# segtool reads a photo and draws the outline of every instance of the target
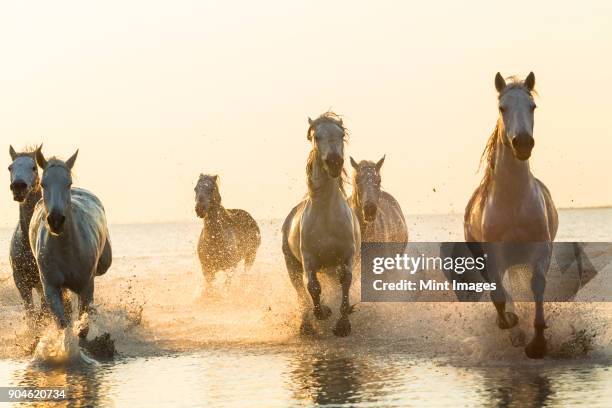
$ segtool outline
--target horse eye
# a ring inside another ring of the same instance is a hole
[[[500,106],[499,109],[499,111],[503,114],[505,110],[504,108]]]
[[[32,168],[32,171],[36,171],[37,169],[36,165],[35,167],[34,165]]]
[[[532,107],[532,111],[534,111],[537,107],[538,106],[534,104]]]
[[[13,167],[11,164],[8,168],[9,171],[12,171]]]

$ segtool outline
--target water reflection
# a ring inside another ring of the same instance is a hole
[[[12,385],[19,387],[37,388],[56,387],[65,388],[67,398],[60,403],[51,401],[31,402],[25,402],[17,406],[52,407],[64,406],[75,407],[86,407],[108,405],[108,390],[104,385],[104,367],[87,366],[79,364],[54,367],[46,367],[35,364],[30,364],[25,367],[14,371],[12,377]]]
[[[292,391],[295,400],[308,401],[317,405],[344,405],[351,406],[360,402],[373,401],[379,398],[385,391],[383,378],[392,376],[387,372],[381,372],[375,367],[375,363],[370,357],[350,353],[336,354],[323,351],[317,351],[313,353],[297,353],[290,361],[288,386]]]

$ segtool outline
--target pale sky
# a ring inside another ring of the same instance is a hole
[[[500,2],[313,1],[258,1],[68,2],[3,2],[0,8],[0,164],[5,170],[10,162],[8,148],[44,142],[44,153],[66,158],[80,147],[75,184],[93,191],[103,200],[111,223],[193,220],[193,188],[200,172],[220,174],[224,206],[245,208],[258,218],[284,217],[306,192],[305,163],[310,147],[305,136],[308,116],[314,117],[331,107],[344,117],[351,134],[347,152],[357,159],[377,159],[388,154],[383,170],[383,186],[397,197],[406,213],[461,212],[480,177],[476,172],[480,154],[498,116],[493,77],[498,70],[504,75],[535,73],[538,92],[534,149],[531,161],[533,172],[549,186],[558,207],[612,205],[610,184],[612,133],[609,117],[612,110],[612,3],[608,1],[558,2]],[[10,193],[7,169],[0,199],[0,226],[14,225],[18,208]]]

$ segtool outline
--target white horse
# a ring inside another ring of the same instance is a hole
[[[505,310],[508,297],[502,285],[502,277],[506,270],[515,265],[529,265],[532,272],[531,285],[535,302],[534,337],[524,350],[529,358],[542,358],[546,352],[546,341],[544,336],[545,320],[543,303],[546,278],[552,252],[552,244],[558,228],[557,213],[549,191],[543,183],[532,175],[528,161],[535,143],[533,136],[535,102],[533,98],[535,76],[531,72],[524,81],[513,78],[509,85],[498,72],[494,81],[498,93],[499,115],[495,129],[483,154],[487,160],[487,168],[483,180],[472,196],[466,208],[464,223],[465,240],[469,242],[523,243],[519,250],[511,245],[497,245],[495,254],[488,259],[485,279],[496,283],[497,290],[490,294],[498,313],[497,324],[502,329],[513,328],[518,322],[517,315]]]
[[[396,199],[389,193],[381,189],[381,169],[385,159],[384,155],[378,162],[363,160],[358,163],[350,156],[350,161],[353,168],[353,192],[348,200],[359,221],[361,232],[362,242],[383,242],[408,243],[408,232],[404,216],[401,207]]]
[[[56,158],[46,159],[39,148],[36,152],[36,161],[43,170],[41,184],[44,198],[36,205],[32,218],[29,231],[30,244],[38,266],[46,301],[60,328],[64,328],[69,324],[62,300],[62,290],[68,289],[77,294],[79,301],[79,318],[88,311],[93,300],[94,290],[94,277],[105,273],[111,265],[112,255],[104,208],[97,197],[84,189],[72,188],[72,171],[78,152],[65,162]],[[89,325],[84,325],[79,334],[80,340],[86,340]]]
[[[323,304],[320,299],[321,289],[316,273],[323,269],[336,271],[341,285],[341,300],[340,317],[333,331],[336,336],[349,336],[351,327],[348,317],[353,308],[349,303],[349,294],[352,278],[353,265],[360,249],[360,233],[358,221],[347,201],[344,189],[344,145],[346,134],[341,118],[330,111],[313,120],[309,119],[307,138],[313,144],[307,163],[308,196],[291,210],[282,227],[283,237],[282,247],[291,281],[296,290],[302,311],[301,332],[305,334],[312,331],[312,326],[306,315],[308,304],[303,278],[306,273],[308,291],[312,299],[314,315],[319,320],[327,319],[331,314],[331,309]]]

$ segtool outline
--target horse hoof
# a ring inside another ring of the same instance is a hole
[[[334,335],[338,337],[344,337],[348,336],[351,332],[351,325],[349,319],[345,317],[339,319],[336,325],[333,330]]]
[[[525,354],[530,358],[534,359],[538,359],[542,358],[546,355],[547,351],[547,343],[544,337],[534,337],[530,343],[525,347]]]
[[[314,309],[314,313],[315,317],[319,320],[324,320],[328,319],[331,315],[332,313],[331,309],[327,306],[323,305],[320,305],[320,307]]]
[[[300,336],[305,337],[310,337],[314,336],[315,333],[314,328],[312,324],[309,320],[305,320],[301,323],[300,328]]]
[[[518,323],[518,317],[515,313],[511,312],[505,312],[506,319],[504,321],[499,318],[499,315],[497,318],[497,324],[500,329],[508,329],[513,327],[517,325]]]
[[[510,338],[511,342],[514,347],[520,347],[525,346],[526,342],[526,336],[525,332],[521,329],[520,328],[516,328],[512,330],[511,329]]]

